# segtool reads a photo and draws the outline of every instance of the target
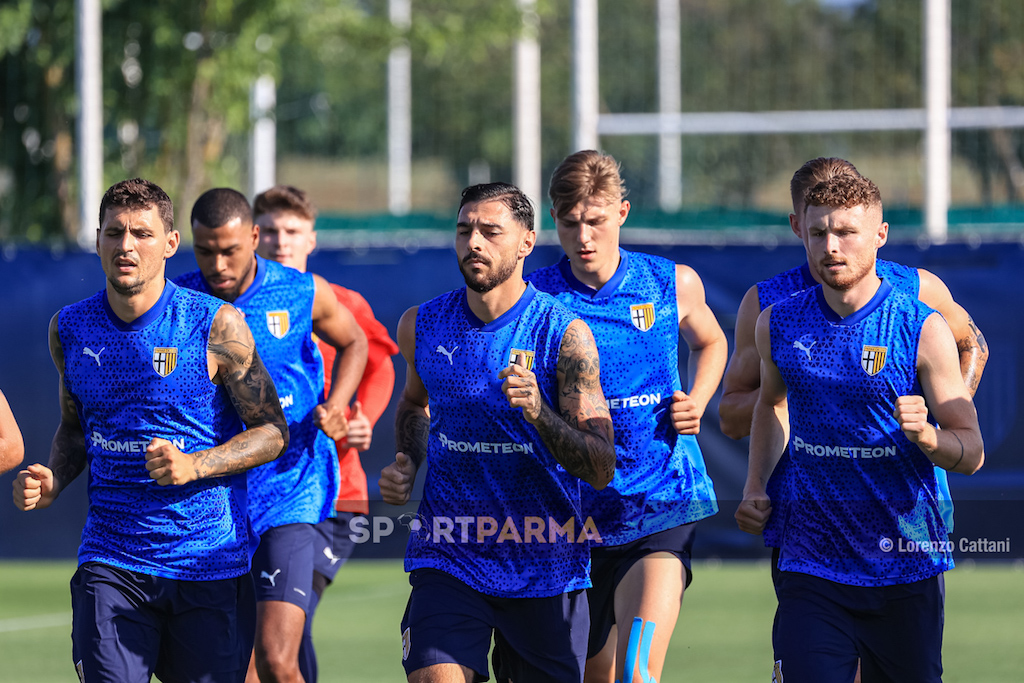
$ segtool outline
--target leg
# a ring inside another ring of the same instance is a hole
[[[850,602],[849,593],[857,591],[856,587],[843,586],[815,577],[783,571],[778,586],[779,604],[773,631],[776,676],[787,683],[851,683],[854,679],[859,654],[854,619],[846,605]]]
[[[589,629],[589,605],[584,591],[574,591],[569,593],[543,598],[506,598],[493,600],[497,629],[503,638],[502,661],[512,683],[567,683],[583,681]]]
[[[156,667],[160,646],[161,616],[149,605],[156,582],[153,578],[97,563],[87,563],[78,568],[71,582],[73,617],[72,631],[73,661],[80,678],[87,681],[114,680],[129,683],[148,683]]]
[[[312,524],[291,524],[269,529],[263,534],[252,564],[252,573],[256,588],[257,612],[256,640],[247,680],[252,683],[258,680],[266,683],[302,681],[298,657],[306,620],[306,611],[312,594],[314,541],[315,535]]]
[[[584,683],[615,683],[615,673],[616,653],[618,648],[617,625],[612,625],[604,642],[604,646],[595,654],[593,654],[587,659],[585,673]]]
[[[622,670],[633,618],[639,617],[656,625],[648,663],[648,672],[657,680],[661,680],[664,661],[678,617],[686,582],[687,569],[679,558],[671,553],[659,552],[647,556],[634,564],[627,572],[615,592],[615,604],[616,624],[620,625],[615,652],[615,678],[626,681],[625,674]]]
[[[489,599],[448,574],[434,569],[417,569],[410,574],[411,594],[400,626],[402,637],[402,663],[409,681],[455,683],[487,680],[487,656],[495,621]]]
[[[314,572],[313,581],[313,590],[307,608],[307,613],[298,656],[300,672],[305,683],[316,683],[318,676],[318,668],[314,644],[312,638],[313,621],[316,610],[324,591],[330,582],[327,578],[318,572]]]
[[[257,628],[254,652],[256,670],[262,683],[302,683],[302,677],[298,667],[298,653],[306,617],[303,609],[291,603],[280,601],[265,601],[257,604]]]
[[[942,675],[941,647],[944,618],[944,588],[943,575],[909,584],[881,587],[885,599],[884,604],[876,613],[866,615],[857,621],[861,638],[863,679],[871,683],[940,683]]]
[[[245,672],[252,646],[255,629],[256,609],[251,577],[247,574],[233,579],[202,581],[167,581],[174,584],[175,590],[169,601],[168,616],[165,621],[156,676],[167,683],[237,683]]]

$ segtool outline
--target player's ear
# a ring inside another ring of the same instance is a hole
[[[882,222],[879,227],[876,236],[876,248],[879,248],[885,245],[887,241],[887,237],[889,226],[887,222]]]
[[[177,251],[180,241],[180,232],[176,230],[172,230],[168,235],[166,240],[164,258],[167,259],[173,256]]]
[[[532,229],[524,229],[524,233],[519,247],[518,256],[522,260],[532,252],[537,239],[536,230]]]

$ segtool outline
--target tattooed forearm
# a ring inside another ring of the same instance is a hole
[[[397,405],[395,428],[396,450],[406,454],[418,468],[426,458],[430,420],[424,408],[408,400],[403,395]]]
[[[59,492],[84,471],[87,463],[87,450],[84,435],[80,427],[62,421],[53,437],[48,464],[48,468],[52,471],[55,482],[55,491]]]
[[[956,340],[960,357],[961,374],[973,398],[977,390],[989,355],[989,351],[986,339],[972,319],[968,316],[969,333],[963,338]]]
[[[220,446],[197,452],[193,454],[196,479],[220,476],[242,472],[275,459],[285,449],[287,442],[287,426],[283,435],[276,425],[265,424],[246,430]]]
[[[593,418],[580,423],[571,418],[559,416],[545,403],[542,407],[540,418],[535,425],[544,443],[559,463],[570,473],[598,489],[602,488],[610,482],[614,473],[615,453],[611,438],[612,428],[611,419]],[[571,420],[579,426],[569,424]]]

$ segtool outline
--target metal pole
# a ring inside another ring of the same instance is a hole
[[[254,198],[258,194],[272,187],[276,182],[276,123],[274,117],[274,109],[276,105],[276,83],[271,75],[262,75],[253,82],[250,92],[250,114],[253,124],[250,140],[250,197]]]
[[[95,250],[99,203],[102,197],[103,167],[101,41],[101,0],[75,0],[76,23],[75,40],[76,44],[75,75],[79,106],[77,125],[79,173],[79,222],[76,240],[83,249]]]
[[[405,40],[392,48],[388,60],[388,206],[390,214],[398,216],[408,214],[411,207],[411,169],[412,157],[411,124],[411,50]],[[406,31],[411,25],[411,0],[389,0],[389,16],[394,27],[400,32]]]
[[[540,50],[537,38],[538,22],[536,11],[536,0],[519,0],[523,23],[522,32],[515,46],[514,142],[515,146],[514,171],[515,184],[539,207],[542,196],[541,163],[541,99]],[[536,211],[535,228],[539,229],[542,224],[540,211]]]
[[[657,34],[658,48],[659,109],[662,115],[680,114],[682,97],[681,78],[681,42],[680,37],[681,25],[679,0],[658,0]],[[659,135],[659,204],[662,211],[676,212],[682,207],[682,139],[680,135],[663,131]]]
[[[573,0],[572,36],[573,40],[573,151],[588,149],[599,149],[598,127],[599,110],[598,69],[598,23],[597,0]]]
[[[951,33],[950,0],[924,0],[925,92],[926,125],[925,140],[925,186],[924,219],[928,236],[932,242],[941,243],[946,242],[948,227],[948,210],[950,199],[950,169],[951,143],[949,118],[951,67],[950,51]]]

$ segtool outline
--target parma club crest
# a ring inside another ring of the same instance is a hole
[[[290,322],[288,310],[281,310],[279,311],[268,311],[266,315],[267,325],[269,331],[272,336],[278,339],[282,339],[288,332],[290,328]]]
[[[535,356],[534,351],[513,348],[510,351],[508,360],[508,364],[519,363],[528,370],[532,370],[534,366]],[[521,355],[523,358],[519,359]]]
[[[651,328],[655,321],[655,313],[653,301],[648,303],[631,305],[630,310],[631,321],[634,327],[643,332],[645,332]]]
[[[178,351],[176,347],[155,347],[153,351],[153,367],[157,374],[162,377],[166,377],[172,373],[176,366]]]
[[[863,347],[861,363],[863,369],[870,375],[875,375],[883,369],[886,363],[887,351],[887,347],[871,346],[865,345]]]

